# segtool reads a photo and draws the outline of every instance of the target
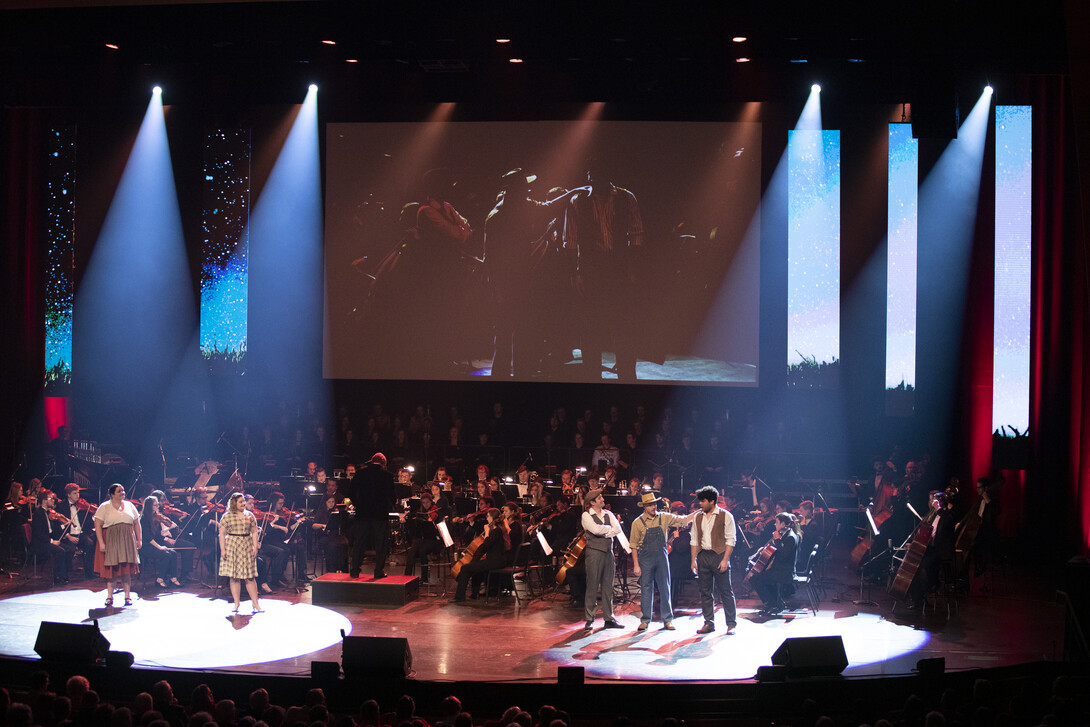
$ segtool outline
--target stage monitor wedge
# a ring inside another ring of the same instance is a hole
[[[412,670],[412,653],[406,638],[343,636],[341,665],[346,678],[360,677],[396,679],[408,676]]]
[[[838,636],[805,637],[787,638],[772,655],[772,664],[786,667],[788,677],[826,676],[838,675],[847,667],[848,662],[842,638]]]
[[[77,663],[93,663],[101,659],[105,659],[111,643],[100,633],[97,621],[92,624],[76,624],[42,621],[34,647],[35,652],[44,660]]]

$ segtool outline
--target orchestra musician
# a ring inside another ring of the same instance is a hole
[[[642,514],[632,522],[630,541],[633,558],[633,572],[639,580],[641,592],[641,617],[637,630],[645,632],[651,623],[655,588],[659,590],[661,615],[664,630],[674,630],[670,570],[668,555],[668,543],[670,528],[688,526],[695,517],[695,513],[682,517],[666,512],[659,512],[658,506],[665,502],[649,488],[640,494],[640,504],[643,509]]]
[[[825,511],[816,510],[814,502],[810,500],[800,501],[798,521],[801,536],[799,546],[799,555],[797,559],[798,568],[805,568],[805,562],[815,545],[820,545],[823,549],[826,541],[824,533],[825,521]]]
[[[266,594],[273,593],[268,580],[271,562],[270,558],[264,550],[263,540],[265,533],[266,525],[269,515],[256,509],[254,496],[250,494],[244,494],[244,509],[255,515],[255,520],[258,524],[258,552],[256,557],[257,585],[260,592]],[[285,553],[284,549],[279,549],[277,553]]]
[[[144,546],[141,551],[141,556],[147,568],[155,572],[157,585],[161,588],[167,588],[167,579],[175,586],[181,585],[176,576],[177,562],[177,552],[172,547],[176,541],[169,536],[176,525],[161,512],[158,498],[154,495],[150,495],[144,499],[141,510],[141,529],[144,536]]]
[[[763,571],[750,576],[750,583],[764,605],[762,615],[777,615],[785,609],[784,596],[790,596],[794,591],[794,578],[801,537],[797,520],[791,512],[779,512],[774,519],[774,530],[771,541],[775,548],[771,561]]]
[[[95,560],[95,569],[106,581],[106,593],[105,606],[113,606],[113,580],[121,579],[124,595],[124,606],[131,606],[131,576],[139,573],[139,552],[142,542],[139,513],[132,502],[125,500],[125,491],[122,485],[115,483],[108,488],[109,499],[98,506],[94,516],[98,547]]]
[[[269,497],[269,513],[273,516],[266,524],[265,542],[271,538],[276,540],[275,545],[287,551],[287,555],[281,555],[280,570],[274,570],[271,574],[274,580],[285,581],[286,563],[290,558],[294,565],[294,581],[306,583],[311,580],[307,575],[306,547],[304,538],[298,534],[299,528],[308,518],[295,511],[290,511],[284,506],[285,498],[281,492],[272,492]]]
[[[955,556],[956,528],[960,519],[956,510],[953,495],[957,494],[954,488],[951,493],[941,491],[931,492],[929,512],[919,527],[931,527],[932,535],[921,560],[917,576],[912,582],[907,592],[908,608],[912,610],[922,608],[925,596],[936,590],[943,567],[950,570]]]
[[[195,561],[196,545],[187,536],[184,531],[184,524],[189,516],[185,510],[175,507],[170,503],[169,496],[162,490],[154,490],[150,493],[158,500],[160,512],[175,523],[166,541],[171,548],[180,552],[180,568],[177,576],[183,584],[189,582]]]
[[[67,534],[71,524],[69,519],[55,510],[56,495],[47,489],[40,489],[37,495],[37,507],[32,520],[32,538],[31,542],[32,552],[40,559],[48,558],[52,561],[54,585],[65,585],[69,583],[69,572],[72,556],[76,550],[76,545],[67,539]]]
[[[426,492],[420,495],[420,511],[408,516],[411,523],[409,530],[412,542],[406,553],[404,575],[409,576],[413,575],[417,560],[422,559],[421,578],[426,583],[430,578],[429,560],[430,554],[441,551],[443,544],[437,525],[451,515],[450,510],[443,497],[437,502],[432,492]]]
[[[0,528],[3,532],[3,540],[8,553],[22,553],[27,546],[23,525],[30,522],[31,516],[28,500],[23,494],[23,487],[21,483],[14,481],[10,483],[7,497],[4,502],[3,514],[0,518]]]
[[[95,539],[93,535],[93,513],[95,506],[80,497],[80,487],[74,483],[70,483],[65,486],[65,502],[63,514],[72,522],[65,538],[82,556],[83,569],[85,578],[90,576],[93,570],[95,546]],[[69,577],[72,577],[72,569],[69,569]]]
[[[1002,479],[979,478],[976,483],[978,501],[973,507],[975,514],[972,510],[961,523],[961,528],[972,514],[979,519],[979,526],[968,555],[967,563],[971,563],[973,577],[979,577],[983,575],[993,560],[1000,538],[998,523],[1000,510],[999,491]]]
[[[601,489],[593,489],[584,496],[583,502],[585,510],[582,514],[581,522],[586,540],[585,558],[586,576],[586,587],[584,599],[584,609],[586,620],[584,631],[592,630],[597,608],[598,593],[600,588],[605,628],[624,628],[615,618],[613,611],[613,583],[615,568],[615,559],[613,551],[614,538],[622,531],[617,516],[604,508],[605,500]]]
[[[465,602],[467,586],[472,585],[471,599],[479,598],[479,589],[486,572],[504,567],[505,559],[505,545],[504,532],[500,522],[502,517],[499,509],[491,508],[487,511],[483,535],[484,539],[477,549],[471,562],[463,565],[458,574],[456,591],[453,602]]]
[[[320,503],[314,521],[311,525],[312,530],[319,534],[320,547],[324,550],[326,562],[326,570],[334,572],[346,572],[348,568],[348,540],[345,534],[343,509],[339,508],[338,486],[335,480],[326,480],[324,497]]]

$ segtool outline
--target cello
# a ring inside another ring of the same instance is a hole
[[[451,566],[451,576],[456,579],[459,575],[463,566],[469,564],[474,560],[477,551],[485,541],[485,535],[483,534],[476,537],[465,549],[460,559]]]
[[[887,591],[894,599],[899,601],[906,598],[914,580],[917,576],[925,554],[933,538],[932,522],[939,511],[944,499],[952,500],[957,493],[957,479],[951,479],[951,485],[940,495],[935,495],[929,513],[917,526],[912,535],[903,560],[898,568],[895,576]]]
[[[751,560],[752,563],[743,580],[743,585],[748,585],[751,577],[762,572],[768,567],[778,548],[777,541],[773,538],[755,553]]]
[[[562,565],[558,570],[555,576],[555,582],[559,585],[563,585],[565,581],[568,570],[572,569],[582,560],[587,543],[585,533],[582,533],[574,539],[565,552]]]

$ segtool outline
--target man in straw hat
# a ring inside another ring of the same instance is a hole
[[[660,613],[666,630],[674,630],[671,594],[671,579],[667,548],[670,527],[687,527],[692,521],[696,513],[682,517],[666,512],[658,512],[658,506],[666,501],[648,487],[641,492],[640,502],[643,512],[632,524],[630,539],[634,565],[633,572],[639,580],[641,592],[641,617],[638,631],[646,631],[651,620],[654,598],[654,588],[658,589],[660,600]]]
[[[597,608],[597,598],[599,587],[601,587],[603,614],[606,628],[623,628],[613,617],[613,582],[615,566],[613,551],[613,539],[622,532],[619,522],[613,513],[604,509],[604,498],[602,489],[592,489],[585,496],[583,502],[586,509],[581,520],[586,540],[585,558],[586,580],[586,589],[584,601],[586,620],[584,631],[592,630]]]

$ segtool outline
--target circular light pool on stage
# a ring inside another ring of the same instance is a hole
[[[603,630],[599,619],[594,631],[586,635],[579,627],[558,632],[560,646],[547,651],[544,658],[562,665],[582,666],[588,673],[599,677],[653,680],[740,680],[753,678],[759,666],[771,665],[771,655],[786,637],[842,636],[849,669],[889,660],[921,649],[930,639],[928,632],[891,622],[877,614],[864,613],[843,617],[824,611],[817,617],[779,618],[764,621],[752,620],[747,610],[740,610],[736,634],[727,636],[720,612],[716,614],[716,631],[702,637],[694,632],[704,621],[699,615],[675,618],[676,631],[664,631],[656,620],[646,632],[636,632],[637,619],[623,618],[625,630]]]
[[[103,607],[104,592],[78,589],[37,593],[2,600],[0,626],[4,632],[3,653],[11,656],[35,658],[34,645],[41,620],[76,624],[98,622],[100,630],[114,651],[127,651],[134,655],[136,666],[196,669],[222,668],[288,659],[312,653],[341,642],[340,630],[350,633],[353,625],[345,616],[318,606],[267,599],[260,601],[265,613],[251,615],[250,603],[244,599],[239,617],[230,617],[231,604],[221,598],[216,600],[186,592],[164,593],[151,600],[134,599],[134,606],[120,608],[123,599],[120,593],[115,595],[115,607],[108,610]]]

